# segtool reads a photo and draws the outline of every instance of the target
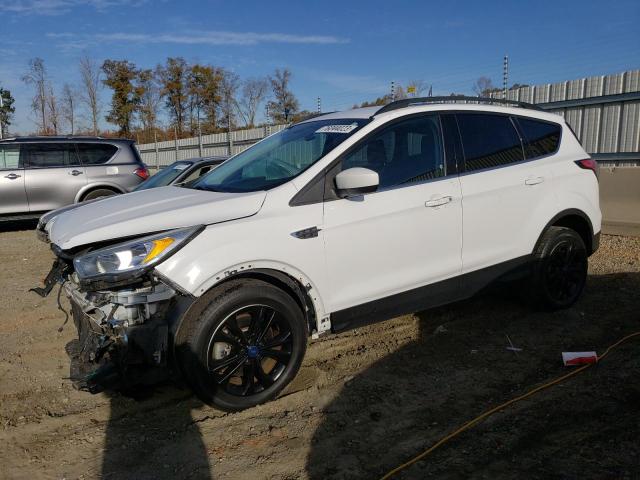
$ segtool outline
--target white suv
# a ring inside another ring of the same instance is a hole
[[[526,278],[530,296],[537,308],[559,309],[572,305],[582,292],[587,272],[587,258],[597,249],[601,222],[596,167],[562,118],[525,104],[473,98],[446,97],[404,100],[387,105],[326,114],[291,126],[240,153],[188,188],[171,186],[107,198],[50,216],[40,227],[58,257],[40,294],[47,294],[56,282],[62,283],[71,304],[80,340],[69,347],[76,386],[93,391],[151,382],[168,373],[181,373],[202,400],[225,410],[243,409],[274,398],[296,375],[305,354],[308,337],[338,331],[470,297],[494,281]]]

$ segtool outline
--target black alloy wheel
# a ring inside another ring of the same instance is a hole
[[[227,411],[237,411],[257,405],[273,399],[288,385],[298,372],[306,351],[308,332],[306,321],[302,308],[291,294],[265,281],[254,279],[239,279],[228,281],[204,294],[187,312],[176,334],[175,341],[176,360],[185,379],[200,399],[206,403]]]
[[[293,345],[291,326],[283,315],[267,305],[250,305],[237,310],[223,320],[211,338],[207,355],[207,368],[219,386],[231,395],[246,396],[261,392],[273,385],[282,374],[290,362]]]
[[[587,265],[586,258],[583,250],[573,242],[568,240],[563,240],[555,245],[548,257],[545,268],[545,276],[549,295],[553,300],[559,304],[570,302],[578,296],[582,290],[585,282]]]
[[[531,279],[530,300],[534,308],[540,308],[548,310],[556,310],[570,307],[578,300],[586,284],[588,265],[588,254],[583,238],[574,230],[564,227],[552,226],[542,236],[533,254],[533,270]]]

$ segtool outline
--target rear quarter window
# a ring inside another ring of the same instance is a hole
[[[528,159],[551,154],[558,150],[561,134],[561,126],[553,123],[523,118],[518,118],[517,120],[525,142],[524,146],[526,158]]]
[[[520,138],[510,118],[504,115],[488,114],[457,114],[459,130],[462,140],[465,159],[465,170],[471,171],[506,165],[524,160],[524,155]]]
[[[117,147],[109,144],[85,144],[81,143],[77,144],[78,152],[82,164],[87,165],[98,165],[103,164],[110,160],[114,156],[117,151]]]

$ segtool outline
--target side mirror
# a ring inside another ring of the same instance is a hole
[[[377,172],[366,168],[358,167],[353,167],[338,173],[335,178],[338,195],[343,198],[349,196],[360,195],[377,191],[379,183],[379,176]]]

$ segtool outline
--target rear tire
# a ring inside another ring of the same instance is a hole
[[[259,280],[244,279],[230,281],[218,287],[201,299],[207,303],[200,308],[192,308],[185,318],[176,339],[176,350],[177,360],[188,384],[202,401],[226,411],[236,411],[252,407],[275,398],[298,372],[306,350],[307,330],[303,314],[299,306],[287,293],[268,283]]]
[[[534,261],[530,292],[530,301],[535,308],[541,308],[547,310],[556,310],[568,308],[576,302],[582,293],[586,282],[588,266],[588,255],[584,242],[578,233],[569,228],[553,226],[549,228],[542,236],[534,253]]]
[[[103,188],[99,188],[94,190],[93,190],[86,194],[82,199],[82,201],[93,200],[99,198],[110,196],[120,193],[111,189]]]

